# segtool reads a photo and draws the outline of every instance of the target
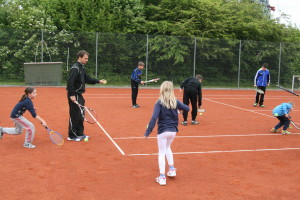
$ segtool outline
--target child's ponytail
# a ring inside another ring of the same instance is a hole
[[[23,94],[20,100],[20,102],[24,101],[28,96],[28,94],[31,94],[35,89],[36,88],[28,87],[27,87],[24,92],[26,93],[24,94]]]

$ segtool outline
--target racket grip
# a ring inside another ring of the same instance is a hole
[[[44,126],[45,129],[48,129],[48,126]],[[42,123],[41,122],[41,124],[42,124]]]

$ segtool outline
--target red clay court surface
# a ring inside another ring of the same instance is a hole
[[[85,124],[85,133],[92,137],[88,142],[75,142],[65,141],[64,146],[57,146],[50,142],[48,135],[44,128],[26,112],[25,116],[36,125],[37,132],[33,143],[37,145],[37,149],[26,149],[22,147],[25,135],[14,136],[6,134],[0,142],[0,199],[37,199],[49,200],[57,199],[70,200],[85,199],[89,200],[110,199],[186,199],[284,199],[299,200],[300,190],[300,132],[293,127],[291,135],[270,134],[270,130],[278,120],[271,115],[271,110],[278,104],[292,100],[296,103],[296,108],[291,114],[295,121],[300,122],[300,99],[282,91],[266,91],[265,108],[258,108],[252,107],[254,100],[255,91],[225,90],[203,90],[203,107],[207,111],[201,116],[197,116],[201,124],[196,126],[189,125],[185,127],[179,125],[179,131],[172,146],[177,172],[177,177],[173,179],[167,178],[167,186],[159,186],[154,179],[158,175],[156,131],[146,140],[142,137],[152,114],[153,106],[158,97],[159,89],[140,89],[138,99],[141,108],[135,109],[131,107],[131,89],[88,88],[85,96],[86,104],[98,112],[100,123],[115,143],[111,141],[97,125]],[[68,123],[68,107],[65,88],[41,88],[37,87],[38,97],[33,101],[38,114],[47,121],[49,127],[63,134],[66,140]],[[23,93],[24,88],[11,88],[1,87],[1,121],[0,126],[9,127],[14,126],[9,116],[12,109]],[[176,89],[176,94],[181,101],[183,96]]]

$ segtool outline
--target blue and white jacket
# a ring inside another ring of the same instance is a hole
[[[263,71],[261,67],[257,72],[254,79],[254,85],[259,86],[268,86],[266,85],[270,84],[270,73],[268,69],[264,70]]]
[[[137,66],[137,69],[136,67],[132,73],[131,77],[131,81],[132,80],[137,83],[140,83],[141,82],[142,70],[140,70]]]

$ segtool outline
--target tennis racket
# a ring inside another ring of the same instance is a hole
[[[92,109],[88,107],[84,106],[80,104],[76,101],[75,103],[78,105],[80,110],[81,114],[85,121],[91,124],[93,124],[97,122],[98,120],[98,116],[96,112]]]
[[[300,124],[293,122],[295,121],[290,120],[292,125],[297,129],[300,130],[300,126],[299,128]]]
[[[46,126],[45,128],[47,131],[49,135],[52,142],[57,145],[63,145],[64,141],[63,136],[59,133],[50,129]]]
[[[161,79],[159,78],[154,78],[156,79],[147,80],[149,81],[144,81],[144,83],[156,82]]]
[[[300,130],[300,124],[296,123],[293,121],[291,116],[288,117],[291,123],[296,129]],[[290,128],[291,128],[291,127],[290,126]]]
[[[257,92],[260,94],[264,94],[264,91],[260,89],[257,88],[256,91]]]

